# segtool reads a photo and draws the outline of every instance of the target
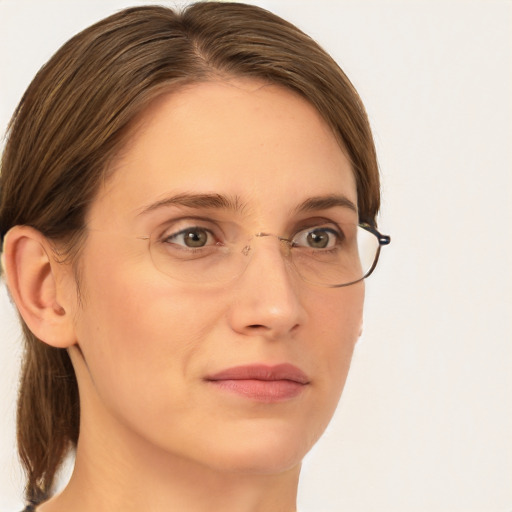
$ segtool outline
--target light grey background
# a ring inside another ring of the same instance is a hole
[[[392,245],[386,248],[376,273],[368,280],[365,328],[337,415],[324,436],[305,461],[298,508],[305,512],[363,511],[424,512],[512,512],[512,232],[512,2],[507,0],[363,0],[315,1],[269,0],[253,2],[280,14],[308,32],[330,51],[352,80],[366,104],[376,139],[382,172],[384,201],[380,221],[381,230],[392,235]],[[122,7],[142,3],[123,0],[80,1],[0,0],[0,128],[3,132],[15,105],[36,71],[64,41],[80,29]],[[2,285],[0,289],[0,509],[7,512],[21,509],[21,475],[14,447],[14,410],[20,339],[15,316]]]

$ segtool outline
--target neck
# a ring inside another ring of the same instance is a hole
[[[38,512],[57,512],[63,510],[73,510],[77,512],[109,512],[113,510],[154,512],[174,510],[185,510],[189,512],[205,512],[215,510],[227,512],[293,512],[296,508],[296,497],[300,466],[296,466],[279,473],[265,473],[248,469],[229,470],[214,468],[158,449],[111,418],[103,416],[83,414],[74,470],[69,483],[62,493],[38,508]],[[95,418],[89,424],[84,418]]]

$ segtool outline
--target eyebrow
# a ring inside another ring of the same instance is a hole
[[[245,209],[246,205],[242,202],[238,196],[228,196],[220,194],[200,194],[182,193],[162,199],[142,208],[138,215],[144,215],[163,207],[176,206],[180,206],[198,209],[222,209],[240,213]],[[349,199],[343,195],[328,195],[324,196],[317,196],[309,198],[298,205],[294,210],[298,213],[320,210],[324,210],[336,207],[345,207],[358,214],[357,206]]]
[[[245,206],[240,200],[238,196],[231,197],[219,194],[198,194],[182,193],[162,199],[143,208],[138,215],[143,215],[163,207],[176,206],[180,206],[199,209],[221,209],[230,210],[236,212],[242,212]]]
[[[358,210],[357,205],[345,196],[333,194],[334,195],[321,196],[317,196],[309,198],[296,207],[296,212],[304,212],[329,209],[336,207],[342,207],[350,209],[357,214]]]

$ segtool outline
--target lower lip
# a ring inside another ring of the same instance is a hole
[[[307,385],[288,380],[273,380],[269,381],[252,379],[245,379],[235,380],[228,379],[222,380],[209,381],[219,389],[234,393],[248,398],[253,400],[267,403],[276,402],[280,402],[294,398],[300,395]]]

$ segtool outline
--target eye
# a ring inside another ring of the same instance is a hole
[[[314,228],[309,228],[301,231],[293,238],[293,246],[298,247],[296,246],[306,247],[314,249],[330,249],[338,245],[343,237],[342,233],[334,228],[326,227],[316,227]]]
[[[197,226],[189,227],[172,234],[164,236],[163,241],[165,243],[175,244],[181,246],[192,249],[197,248],[201,248],[215,243],[213,235],[210,230]]]

